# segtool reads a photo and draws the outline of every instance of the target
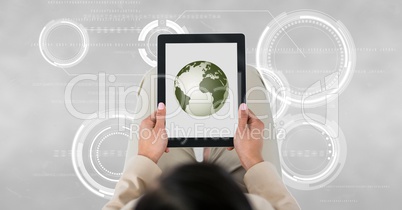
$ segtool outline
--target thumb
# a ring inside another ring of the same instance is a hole
[[[248,109],[246,104],[244,103],[242,103],[239,108],[239,112],[238,114],[239,118],[238,123],[238,128],[242,130],[246,128],[248,120]]]
[[[166,113],[165,104],[163,102],[159,102],[157,110],[158,109],[156,113],[156,120],[155,127],[164,128],[165,126],[165,119]]]

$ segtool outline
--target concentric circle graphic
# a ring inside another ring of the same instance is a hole
[[[46,61],[54,66],[62,68],[68,68],[76,65],[82,61],[85,57],[88,51],[89,45],[89,38],[88,34],[86,30],[82,25],[71,20],[63,20],[54,20],[48,23],[42,30],[39,37],[39,48],[41,53],[43,57]]]
[[[333,122],[328,125],[323,125],[319,123],[305,121],[300,117],[293,117],[299,119],[288,122],[280,129],[285,132],[278,136],[278,145],[280,153],[280,158],[282,166],[282,172],[285,184],[293,188],[301,190],[312,190],[321,188],[334,180],[340,173],[344,165],[346,158],[346,142],[343,134],[338,125]],[[339,129],[337,132],[333,129]]]
[[[176,23],[172,21],[168,20],[156,20],[147,24],[141,31],[138,38],[139,42],[144,44],[145,46],[138,49],[140,55],[145,62],[152,67],[156,67],[157,63],[156,59],[157,51],[157,38],[159,34],[184,34],[189,32],[185,27],[181,27]]]
[[[315,107],[323,105],[332,100],[344,90],[352,78],[355,68],[356,56],[354,43],[350,34],[346,28],[341,22],[334,19],[328,15],[317,11],[303,10],[287,13],[283,13],[270,22],[260,37],[258,45],[256,58],[257,68],[275,72],[280,72],[287,78],[289,85],[287,88],[288,98],[279,97],[280,100],[286,100],[291,105],[298,107],[302,105],[305,107]],[[308,98],[308,96],[314,95],[327,90],[330,96],[324,95],[321,97],[312,97]],[[313,84],[320,80],[321,85],[310,87]]]
[[[88,190],[101,197],[108,199],[113,195],[115,186],[122,174],[127,146],[130,136],[130,126],[133,120],[125,115],[113,115],[106,119],[97,119],[85,121],[80,127],[75,136],[72,148],[72,161],[75,172],[81,182]]]

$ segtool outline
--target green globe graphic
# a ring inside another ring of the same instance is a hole
[[[218,66],[211,62],[205,61],[195,61],[188,64],[181,69],[175,78],[174,85],[176,98],[181,108],[187,113],[194,116],[208,116],[217,112],[223,106],[228,95],[228,84],[226,75]]]

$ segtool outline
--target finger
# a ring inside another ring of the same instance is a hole
[[[148,118],[143,119],[140,126],[143,128],[153,128],[155,126],[155,122],[152,118],[152,114],[147,117]]]
[[[231,151],[235,148],[231,147],[226,149],[229,151]]]
[[[255,115],[253,111],[249,109],[248,112],[249,112],[248,117],[248,124],[250,124],[258,120],[259,120],[257,116]]]
[[[245,129],[247,125],[248,119],[248,109],[246,104],[244,103],[242,103],[239,108],[239,114],[238,112],[239,117],[238,124],[238,128],[241,130]]]
[[[249,115],[248,113],[249,120],[258,119],[258,118],[251,109],[248,109]]]
[[[151,118],[152,122],[156,123],[157,113],[157,111],[155,111],[150,115],[150,120]]]
[[[264,123],[252,112],[253,111],[249,109],[249,114],[248,123],[251,127],[262,128],[264,127]]]
[[[170,152],[169,148],[166,148],[165,153],[169,153]]]
[[[155,127],[164,128],[165,126],[165,121],[166,111],[164,103],[160,102],[158,105],[158,110],[156,112],[156,122]]]

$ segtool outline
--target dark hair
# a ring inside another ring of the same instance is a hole
[[[213,209],[236,210],[250,210],[252,209],[246,197],[232,178],[230,174],[223,169],[215,165],[208,163],[196,163],[183,165],[176,168],[168,174],[161,178],[159,187],[145,194],[136,205],[135,210],[200,210]]]

